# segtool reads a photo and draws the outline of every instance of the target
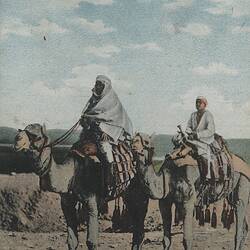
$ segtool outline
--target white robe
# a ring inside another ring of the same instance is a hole
[[[213,115],[207,110],[205,110],[200,120],[199,124],[197,124],[197,116],[198,112],[197,111],[192,113],[190,118],[188,122],[186,132],[190,131],[191,132],[196,132],[197,134],[198,140],[207,144],[211,144],[214,141],[215,127]]]
[[[208,166],[210,166],[210,162],[214,160],[211,154],[210,146],[208,145],[212,144],[216,147],[219,148],[219,146],[217,142],[216,142],[214,138],[215,130],[215,125],[213,115],[207,110],[205,110],[200,120],[199,124],[197,124],[197,116],[198,112],[197,111],[192,113],[187,125],[186,131],[187,133],[196,132],[197,134],[198,140],[194,140],[190,141],[189,142],[197,146],[198,151],[198,155],[202,156],[208,160]],[[208,168],[208,176],[206,177],[210,178],[210,168]]]
[[[133,133],[132,128],[132,123],[126,111],[122,105],[116,93],[112,88],[110,80],[104,76],[98,76],[98,80],[102,81],[105,85],[102,95],[100,99],[96,105],[89,110],[88,109],[90,102],[88,102],[82,112],[82,115],[91,118],[96,121],[99,122],[99,126],[101,130],[110,136],[116,144],[119,140],[124,141],[124,136],[123,138],[124,131],[130,135]]]

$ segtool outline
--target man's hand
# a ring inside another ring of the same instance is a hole
[[[101,136],[101,140],[104,141],[108,141],[109,137],[106,133],[103,132]]]
[[[197,140],[198,138],[197,133],[193,132],[192,133],[188,135],[188,139],[191,140]]]
[[[82,127],[86,127],[87,121],[87,119],[83,114],[80,119],[80,124]]]

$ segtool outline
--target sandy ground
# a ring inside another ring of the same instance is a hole
[[[67,249],[66,240],[66,232],[44,233],[32,233],[0,231],[0,250],[25,250],[29,249],[46,250],[62,250]],[[217,229],[215,230],[207,228],[207,229],[196,228],[194,234],[194,249],[200,250],[207,249],[215,250],[228,249],[233,249],[233,230],[230,232],[224,229]],[[131,245],[131,234],[127,233],[101,233],[99,241],[99,249],[103,250],[110,249],[130,249]],[[162,249],[161,241],[162,237],[162,232],[157,231],[155,232],[150,232],[146,233],[144,242],[143,249],[150,249],[158,250]],[[172,247],[171,249],[177,249],[175,250],[183,249],[181,242],[182,240],[182,232],[180,228],[176,228],[174,231]],[[84,232],[80,232],[80,243],[78,249],[86,249],[85,241],[86,233]],[[250,249],[250,241],[248,240],[245,249]]]
[[[60,250],[67,249],[65,227],[64,221],[60,207],[60,196],[50,193],[43,193],[39,192],[38,179],[35,175],[20,174],[15,176],[0,175],[0,250],[26,250],[30,249],[45,250]],[[230,230],[223,229],[220,223],[216,229],[212,229],[208,224],[204,227],[199,227],[194,219],[194,232],[193,236],[194,242],[194,249],[210,249],[214,250],[225,249],[233,249],[234,229],[234,224]],[[149,209],[145,223],[146,232],[143,249],[152,249],[157,250],[162,248],[161,242],[163,232],[158,230],[161,226],[161,220],[157,201],[150,201]],[[132,235],[129,233],[105,233],[104,231],[111,227],[111,222],[106,220],[100,220],[100,227],[101,231],[99,241],[99,249],[103,250],[110,249],[130,249]],[[182,239],[183,235],[181,226],[175,226],[172,230],[173,238],[172,249],[183,249],[182,244]],[[87,249],[85,244],[86,232],[81,230],[80,234],[80,240],[79,249]],[[248,236],[245,249],[250,249],[250,236]],[[112,213],[112,208],[113,204],[111,202],[110,207],[110,213]],[[250,211],[248,211],[248,221],[250,217]],[[221,207],[221,204],[216,205]]]

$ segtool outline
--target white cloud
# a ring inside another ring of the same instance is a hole
[[[34,81],[29,87],[16,92],[11,92],[7,95],[1,97],[0,103],[5,105],[6,109],[2,109],[1,116],[0,126],[10,126],[14,127],[19,126],[23,126],[23,123],[27,124],[37,122],[41,123],[45,122],[49,128],[69,128],[79,119],[81,112],[87,101],[92,94],[91,90],[94,86],[96,77],[99,74],[107,75],[111,79],[113,88],[117,91],[119,97],[127,96],[128,91],[131,90],[129,83],[118,77],[108,65],[94,64],[88,64],[86,65],[80,65],[72,69],[72,77],[63,81],[61,83],[59,88],[54,89],[49,87],[48,83],[41,81]]]
[[[31,32],[32,25],[24,24],[20,19],[14,18],[16,19],[11,19],[4,21],[1,23],[0,36],[1,39],[7,38],[9,35],[14,34],[16,35],[28,37],[32,35]]]
[[[0,33],[0,37],[3,39],[8,37],[9,35],[14,34],[19,36],[30,37],[33,35],[38,34],[46,34],[50,33],[59,34],[66,32],[67,30],[61,27],[57,24],[49,21],[46,19],[41,20],[38,25],[32,25],[25,23],[20,19],[14,18],[10,18],[12,19],[6,19],[1,25]]]
[[[80,26],[88,31],[93,32],[98,34],[102,34],[111,32],[115,31],[115,29],[111,27],[106,27],[102,20],[96,20],[92,22],[87,20],[88,19],[82,18],[76,18],[72,20],[73,23]]]
[[[39,23],[39,25],[35,26],[33,26],[33,30],[36,32],[41,33],[59,33],[57,34],[65,33],[67,30],[61,27],[57,24],[49,21],[46,19],[42,19]]]
[[[167,23],[168,24],[163,24],[162,27],[163,32],[165,32],[171,34],[179,33],[180,31],[179,26],[177,24]]]
[[[183,8],[187,8],[191,6],[193,2],[193,0],[176,0],[166,3],[163,4],[163,8],[167,11],[170,12],[177,11],[179,9]]]
[[[95,5],[111,5],[113,4],[113,0],[49,0],[48,4],[51,5],[53,5],[60,8],[71,9],[78,8],[80,5],[80,3],[87,3]]]
[[[172,23],[169,23],[162,25],[162,31],[171,34],[187,33],[192,35],[200,37],[209,35],[212,31],[210,27],[204,24],[200,23],[190,23],[184,26],[177,23],[173,24]]]
[[[188,23],[190,24],[186,24],[188,25],[184,27],[180,27],[180,31],[184,32],[189,33],[194,36],[206,36],[210,34],[211,32],[211,28],[208,26],[204,24],[198,23]]]
[[[82,2],[84,2],[96,5],[112,5],[113,4],[113,0],[82,0]]]
[[[153,42],[146,42],[148,43],[138,44],[131,44],[127,46],[126,47],[130,49],[143,49],[151,51],[160,51],[158,52],[162,51],[162,49],[157,43]]]
[[[83,2],[83,0],[51,0],[47,1],[46,5],[50,6],[51,7],[65,9],[72,9],[77,8],[79,7],[81,2]]]
[[[150,3],[154,0],[137,0],[138,3]]]
[[[112,85],[115,90],[119,90],[120,93],[127,93],[130,89],[133,86],[117,76],[110,66],[102,64],[98,64],[94,63],[93,64],[81,65],[76,67],[72,69],[72,73],[73,77],[69,79],[66,79],[64,82],[65,87],[72,89],[77,93],[84,91],[90,92],[94,85],[95,81],[97,75],[105,75],[111,79]]]
[[[231,68],[226,65],[222,63],[218,63],[214,62],[207,65],[206,67],[202,66],[194,67],[192,70],[193,74],[198,75],[213,75],[217,74],[226,75],[235,76],[239,74],[239,71],[236,69]]]
[[[250,33],[250,26],[234,26],[236,27],[232,27],[232,34],[248,33]]]
[[[70,88],[76,89],[77,91],[84,87],[84,88],[89,89],[93,87],[95,82],[96,76],[100,74],[107,75],[110,79],[114,79],[115,75],[107,65],[93,64],[90,64],[86,65],[81,65],[76,67],[72,69],[72,73],[73,77],[64,81],[65,85]]]
[[[210,2],[214,5],[206,10],[208,13],[216,15],[230,15],[233,17],[238,17],[250,15],[250,1],[248,0],[210,0]]]
[[[106,46],[99,47],[89,46],[84,49],[84,53],[89,54],[91,54],[95,56],[105,58],[109,58],[116,54],[119,54],[121,50],[117,47],[113,45],[104,45]]]

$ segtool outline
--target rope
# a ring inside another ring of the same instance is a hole
[[[45,146],[46,147],[52,147],[59,144],[67,139],[73,132],[78,127],[80,123],[80,120],[78,120],[67,132],[60,137],[58,138],[54,141]]]

